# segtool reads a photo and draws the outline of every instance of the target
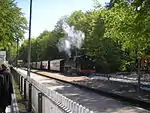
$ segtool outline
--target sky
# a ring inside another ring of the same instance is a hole
[[[80,10],[86,11],[92,9],[94,4],[93,5],[93,0],[31,0],[33,1],[32,16],[32,26],[31,37],[36,37],[45,30],[52,31],[57,22],[61,17],[66,15],[70,15],[73,11]],[[22,11],[27,19],[28,22],[29,18],[29,8],[30,0],[16,0],[17,3],[20,8],[22,8]],[[99,2],[103,5],[107,2],[109,2],[109,0],[99,0]],[[28,38],[28,31],[25,35],[25,38]]]

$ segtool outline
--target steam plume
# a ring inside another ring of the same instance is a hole
[[[80,49],[83,43],[85,37],[84,33],[80,32],[82,31],[77,30],[76,31],[74,26],[70,27],[67,23],[64,23],[63,26],[63,30],[64,30],[66,35],[65,38],[65,39],[59,41],[57,45],[58,48],[61,53],[63,51],[67,53],[70,58],[71,56],[71,49],[75,49],[76,48]]]

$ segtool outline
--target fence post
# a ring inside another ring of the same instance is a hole
[[[29,94],[28,107],[28,112],[31,112],[32,108],[32,85],[33,84],[29,83]]]
[[[108,74],[107,73],[108,81],[110,80],[110,75]]]
[[[19,80],[18,82],[19,88],[20,90],[20,78],[21,80],[20,76],[21,78],[20,74],[18,74],[19,78],[18,76]]]
[[[20,81],[19,77],[20,78],[18,73],[16,73],[16,81],[19,86],[19,79]]]
[[[23,91],[24,95],[24,99],[26,100],[26,83],[27,79],[25,77],[24,82],[24,93]]]
[[[42,93],[40,93],[42,92],[38,93],[38,113],[42,113]]]
[[[20,92],[22,95],[23,91],[23,76],[21,76],[20,87]]]

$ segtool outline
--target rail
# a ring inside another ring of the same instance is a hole
[[[87,108],[77,103],[70,99],[55,91],[47,88],[43,85],[34,80],[35,79],[27,78],[26,76],[19,72],[14,68],[12,68],[12,71],[14,78],[18,84],[20,89],[21,94],[23,95],[25,100],[27,100],[28,104],[28,112],[30,112],[32,110],[37,113],[93,113],[95,112],[91,111]]]

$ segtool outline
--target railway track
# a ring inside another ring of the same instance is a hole
[[[107,95],[108,99],[110,97],[120,101],[123,101],[128,102],[134,105],[135,106],[142,107],[142,108],[150,110],[149,104],[150,106],[150,101],[145,101],[135,98],[131,98],[130,96],[126,96],[114,93],[111,92],[98,89],[97,89],[94,87],[90,87],[86,85],[82,84],[81,84],[77,81],[83,81],[85,80],[72,81],[68,81],[63,79],[57,78],[50,76],[47,75],[49,74],[45,74],[41,73],[43,72],[42,70],[40,74],[40,72],[38,72],[35,70],[32,71],[32,72],[39,75],[48,77],[52,79],[54,79],[60,81],[64,83],[65,83],[69,84],[68,83],[76,87],[80,88],[96,93],[100,95],[102,95],[106,97]],[[45,72],[48,73],[50,72]]]
[[[31,73],[31,78],[35,80],[40,83],[44,84],[46,87],[56,91],[59,93],[60,93],[74,101],[75,101],[80,104],[93,111],[95,112],[93,113],[123,113],[149,113],[149,111],[145,109],[131,105],[131,103],[127,102],[118,101],[118,100],[108,97],[104,95],[98,94],[92,91],[92,92],[88,89],[79,87],[72,84],[68,84],[68,82],[60,81],[59,81],[55,79],[43,76],[39,76],[39,74],[33,73]],[[27,74],[25,70],[22,70],[18,69],[22,72],[21,73]],[[53,74],[55,73],[50,73]]]

